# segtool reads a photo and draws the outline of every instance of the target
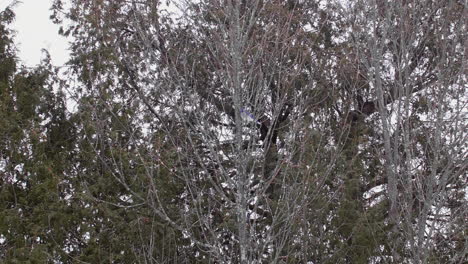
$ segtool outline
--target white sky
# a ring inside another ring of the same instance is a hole
[[[64,65],[69,56],[68,47],[68,43],[66,39],[58,34],[59,26],[52,23],[49,18],[51,14],[50,7],[53,0],[23,0],[13,9],[17,17],[12,27],[17,31],[15,41],[19,50],[18,55],[24,64],[28,66],[33,66],[38,65],[42,56],[41,49],[46,48],[51,55],[53,65],[58,66]],[[0,0],[0,10],[2,10],[13,1],[11,0]]]

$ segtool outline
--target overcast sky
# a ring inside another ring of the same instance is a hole
[[[42,56],[41,49],[45,48],[50,52],[52,59],[52,63],[56,66],[64,65],[68,58],[67,41],[64,37],[58,35],[59,26],[52,23],[49,18],[51,14],[50,7],[53,0],[22,0],[14,9],[16,16],[16,20],[13,26],[17,33],[15,41],[19,50],[18,54],[23,63],[29,66],[34,66],[38,64]],[[3,10],[13,0],[0,0],[0,9]]]

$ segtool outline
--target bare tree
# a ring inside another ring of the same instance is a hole
[[[289,243],[295,243],[293,233],[301,232],[296,225],[304,212],[303,204],[314,199],[315,195],[324,183],[328,163],[313,162],[314,155],[308,151],[319,151],[310,143],[309,137],[321,141],[320,133],[303,131],[312,124],[303,122],[303,116],[321,103],[316,94],[310,93],[309,78],[313,62],[308,45],[313,45],[304,28],[308,21],[306,4],[271,1],[253,1],[248,4],[240,1],[203,1],[197,4],[185,3],[185,16],[178,28],[167,34],[153,16],[147,4],[133,5],[133,26],[139,35],[138,43],[149,55],[142,65],[157,65],[157,70],[145,75],[129,59],[122,62],[130,79],[132,88],[138,92],[155,119],[174,119],[178,134],[169,133],[169,139],[178,150],[178,167],[175,172],[185,183],[183,222],[180,226],[190,240],[201,241],[196,254],[208,253],[202,258],[229,263],[276,263],[290,255]],[[120,46],[123,58],[127,57],[124,42]],[[157,128],[170,132],[166,123]],[[324,174],[311,171],[314,164],[317,171],[322,170]],[[333,157],[326,162],[334,162]]]
[[[386,195],[389,201],[389,221],[393,227],[389,237],[392,260],[401,263],[426,263],[439,262],[462,263],[467,254],[466,236],[461,229],[453,229],[466,215],[466,205],[454,202],[453,197],[465,192],[466,180],[466,132],[466,94],[464,90],[466,79],[466,19],[459,19],[467,15],[466,5],[458,1],[396,1],[392,2],[382,1],[371,2],[357,1],[349,9],[349,20],[353,22],[354,52],[358,54],[370,87],[369,92],[374,107],[371,112],[361,111],[368,115],[375,112],[379,117],[378,126],[382,137],[383,147],[378,158],[383,161]]]

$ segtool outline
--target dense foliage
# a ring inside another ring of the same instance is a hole
[[[0,258],[5,263],[464,263],[468,252],[466,222],[467,117],[466,70],[468,6],[462,1],[411,0],[371,1],[229,0],[174,1],[74,0],[65,8],[61,0],[54,0],[51,11],[54,22],[62,25],[60,33],[71,38],[71,57],[67,67],[54,69],[47,57],[35,70],[20,68],[9,26],[15,16],[10,8],[0,14]]]

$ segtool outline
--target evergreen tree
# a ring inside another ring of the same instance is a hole
[[[0,200],[1,208],[0,219],[1,255],[4,263],[39,263],[59,259],[67,242],[72,223],[68,221],[66,196],[70,191],[63,175],[72,165],[69,160],[74,150],[73,139],[73,128],[67,120],[64,98],[62,94],[53,90],[54,79],[48,56],[40,66],[33,70],[17,67],[16,51],[11,37],[13,33],[8,26],[14,19],[14,12],[8,8],[0,13],[1,52],[0,106],[0,143],[1,155]]]

